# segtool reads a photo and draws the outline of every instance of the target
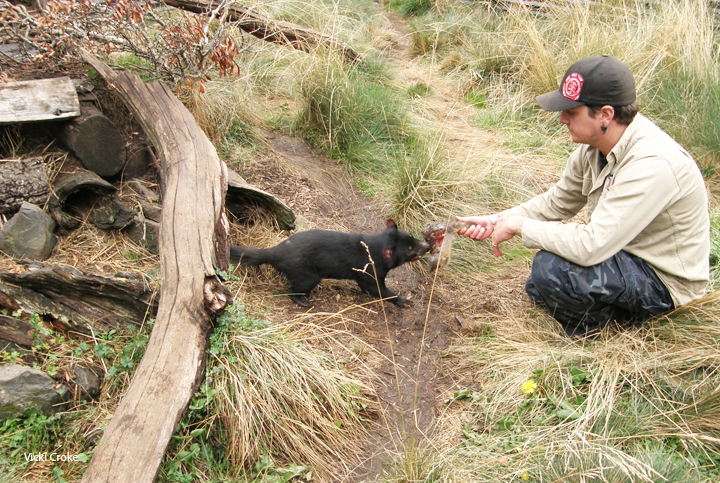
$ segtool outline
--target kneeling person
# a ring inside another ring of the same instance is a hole
[[[664,313],[704,296],[709,276],[710,235],[707,192],[700,170],[688,152],[650,120],[638,113],[634,79],[627,66],[609,56],[595,56],[579,60],[567,70],[558,90],[536,97],[543,110],[560,112],[559,121],[567,127],[573,142],[581,144],[570,156],[565,170],[557,184],[549,190],[514,208],[488,216],[457,217],[474,225],[458,233],[479,242],[490,237],[495,256],[502,256],[499,245],[515,236],[521,236],[525,247],[540,249],[534,259],[525,289],[532,301],[546,307],[570,335],[582,335],[600,328],[609,321],[632,321]],[[562,223],[574,216],[587,204],[588,223]]]

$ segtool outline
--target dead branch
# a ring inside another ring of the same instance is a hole
[[[340,50],[346,60],[350,63],[356,63],[361,61],[359,54],[342,42],[334,38],[296,24],[274,20],[253,12],[250,8],[235,4],[227,5],[228,20],[233,22],[242,30],[260,39],[265,41],[289,45],[297,49],[307,51],[311,46],[324,45],[334,50]],[[195,13],[205,13],[221,7],[224,3],[217,0],[164,0],[167,5]]]

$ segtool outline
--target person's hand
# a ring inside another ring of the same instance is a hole
[[[509,240],[516,236],[522,236],[522,227],[526,219],[520,216],[512,216],[497,223],[492,232],[491,247],[496,257],[500,257],[504,254],[499,248],[499,244]]]
[[[488,216],[473,216],[469,217],[456,217],[456,221],[471,223],[473,226],[460,228],[457,233],[462,236],[477,241],[482,241],[488,238],[493,232],[494,227]]]

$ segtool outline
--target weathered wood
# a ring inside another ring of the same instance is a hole
[[[34,269],[18,273],[7,271],[0,271],[0,280],[8,286],[0,286],[0,291],[17,305],[41,315],[52,315],[62,326],[83,332],[98,331],[105,331],[133,325],[138,326],[148,317],[154,316],[157,306],[155,292],[142,281],[119,277],[106,277],[86,273],[71,266],[62,264],[43,266],[37,263]]]
[[[58,303],[31,289],[18,286],[0,283],[0,306],[14,311],[21,310],[27,313],[34,313],[50,319],[56,322],[59,326],[81,332],[88,332],[95,329],[91,320],[87,319],[82,315]],[[117,327],[101,326],[97,326],[99,330],[105,331]]]
[[[49,185],[42,156],[21,160],[0,160],[0,214],[15,213],[25,201],[41,206],[47,201],[49,193]]]
[[[265,17],[242,5],[233,4],[228,7],[228,20],[233,22],[242,30],[262,40],[291,46],[296,49],[306,51],[312,46],[323,45],[331,49],[341,51],[347,62],[356,63],[361,61],[360,55],[346,44],[332,37],[302,26],[288,22],[279,21]],[[205,13],[220,7],[224,3],[218,0],[164,0],[167,5],[195,13]]]
[[[85,168],[103,177],[109,177],[120,173],[125,165],[127,155],[124,136],[117,126],[91,103],[83,102],[81,106],[81,115],[63,125],[59,133],[58,140],[77,156]]]
[[[163,83],[144,84],[138,75],[128,72],[114,72],[83,49],[81,54],[119,94],[140,123],[159,154],[163,171],[164,190],[161,229],[160,262],[162,283],[157,317],[145,354],[98,447],[83,477],[82,482],[152,482],[155,478],[170,439],[202,378],[211,317],[221,312],[231,300],[229,292],[216,277],[216,267],[222,266],[215,253],[216,237],[227,238],[227,233],[217,229],[228,224],[224,214],[224,202],[227,177],[225,165],[219,159],[214,147],[195,122],[191,114]]]
[[[267,208],[275,215],[279,228],[285,230],[291,230],[295,229],[295,215],[287,205],[271,194],[257,188],[249,184],[238,174],[231,170],[228,170],[228,180],[229,186],[226,201],[228,211],[236,215],[249,203],[256,203]]]
[[[0,87],[0,124],[69,119],[80,115],[80,107],[76,91],[72,80],[68,77],[12,82],[8,82]]]
[[[0,339],[7,341],[20,346],[31,347],[33,343],[31,335],[32,327],[31,325],[17,318],[8,316],[0,315]]]
[[[49,199],[48,211],[61,228],[70,229],[77,228],[85,216],[92,211],[97,200],[104,197],[111,198],[117,198],[117,189],[92,171],[78,170],[56,180],[53,192]],[[75,203],[86,206],[75,206]],[[80,192],[82,196],[75,196]]]

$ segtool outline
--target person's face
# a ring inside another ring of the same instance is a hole
[[[572,109],[561,111],[559,119],[561,123],[567,126],[572,141],[576,143],[594,145],[594,141],[602,134],[600,115],[594,116],[592,112],[588,107],[583,105]]]

